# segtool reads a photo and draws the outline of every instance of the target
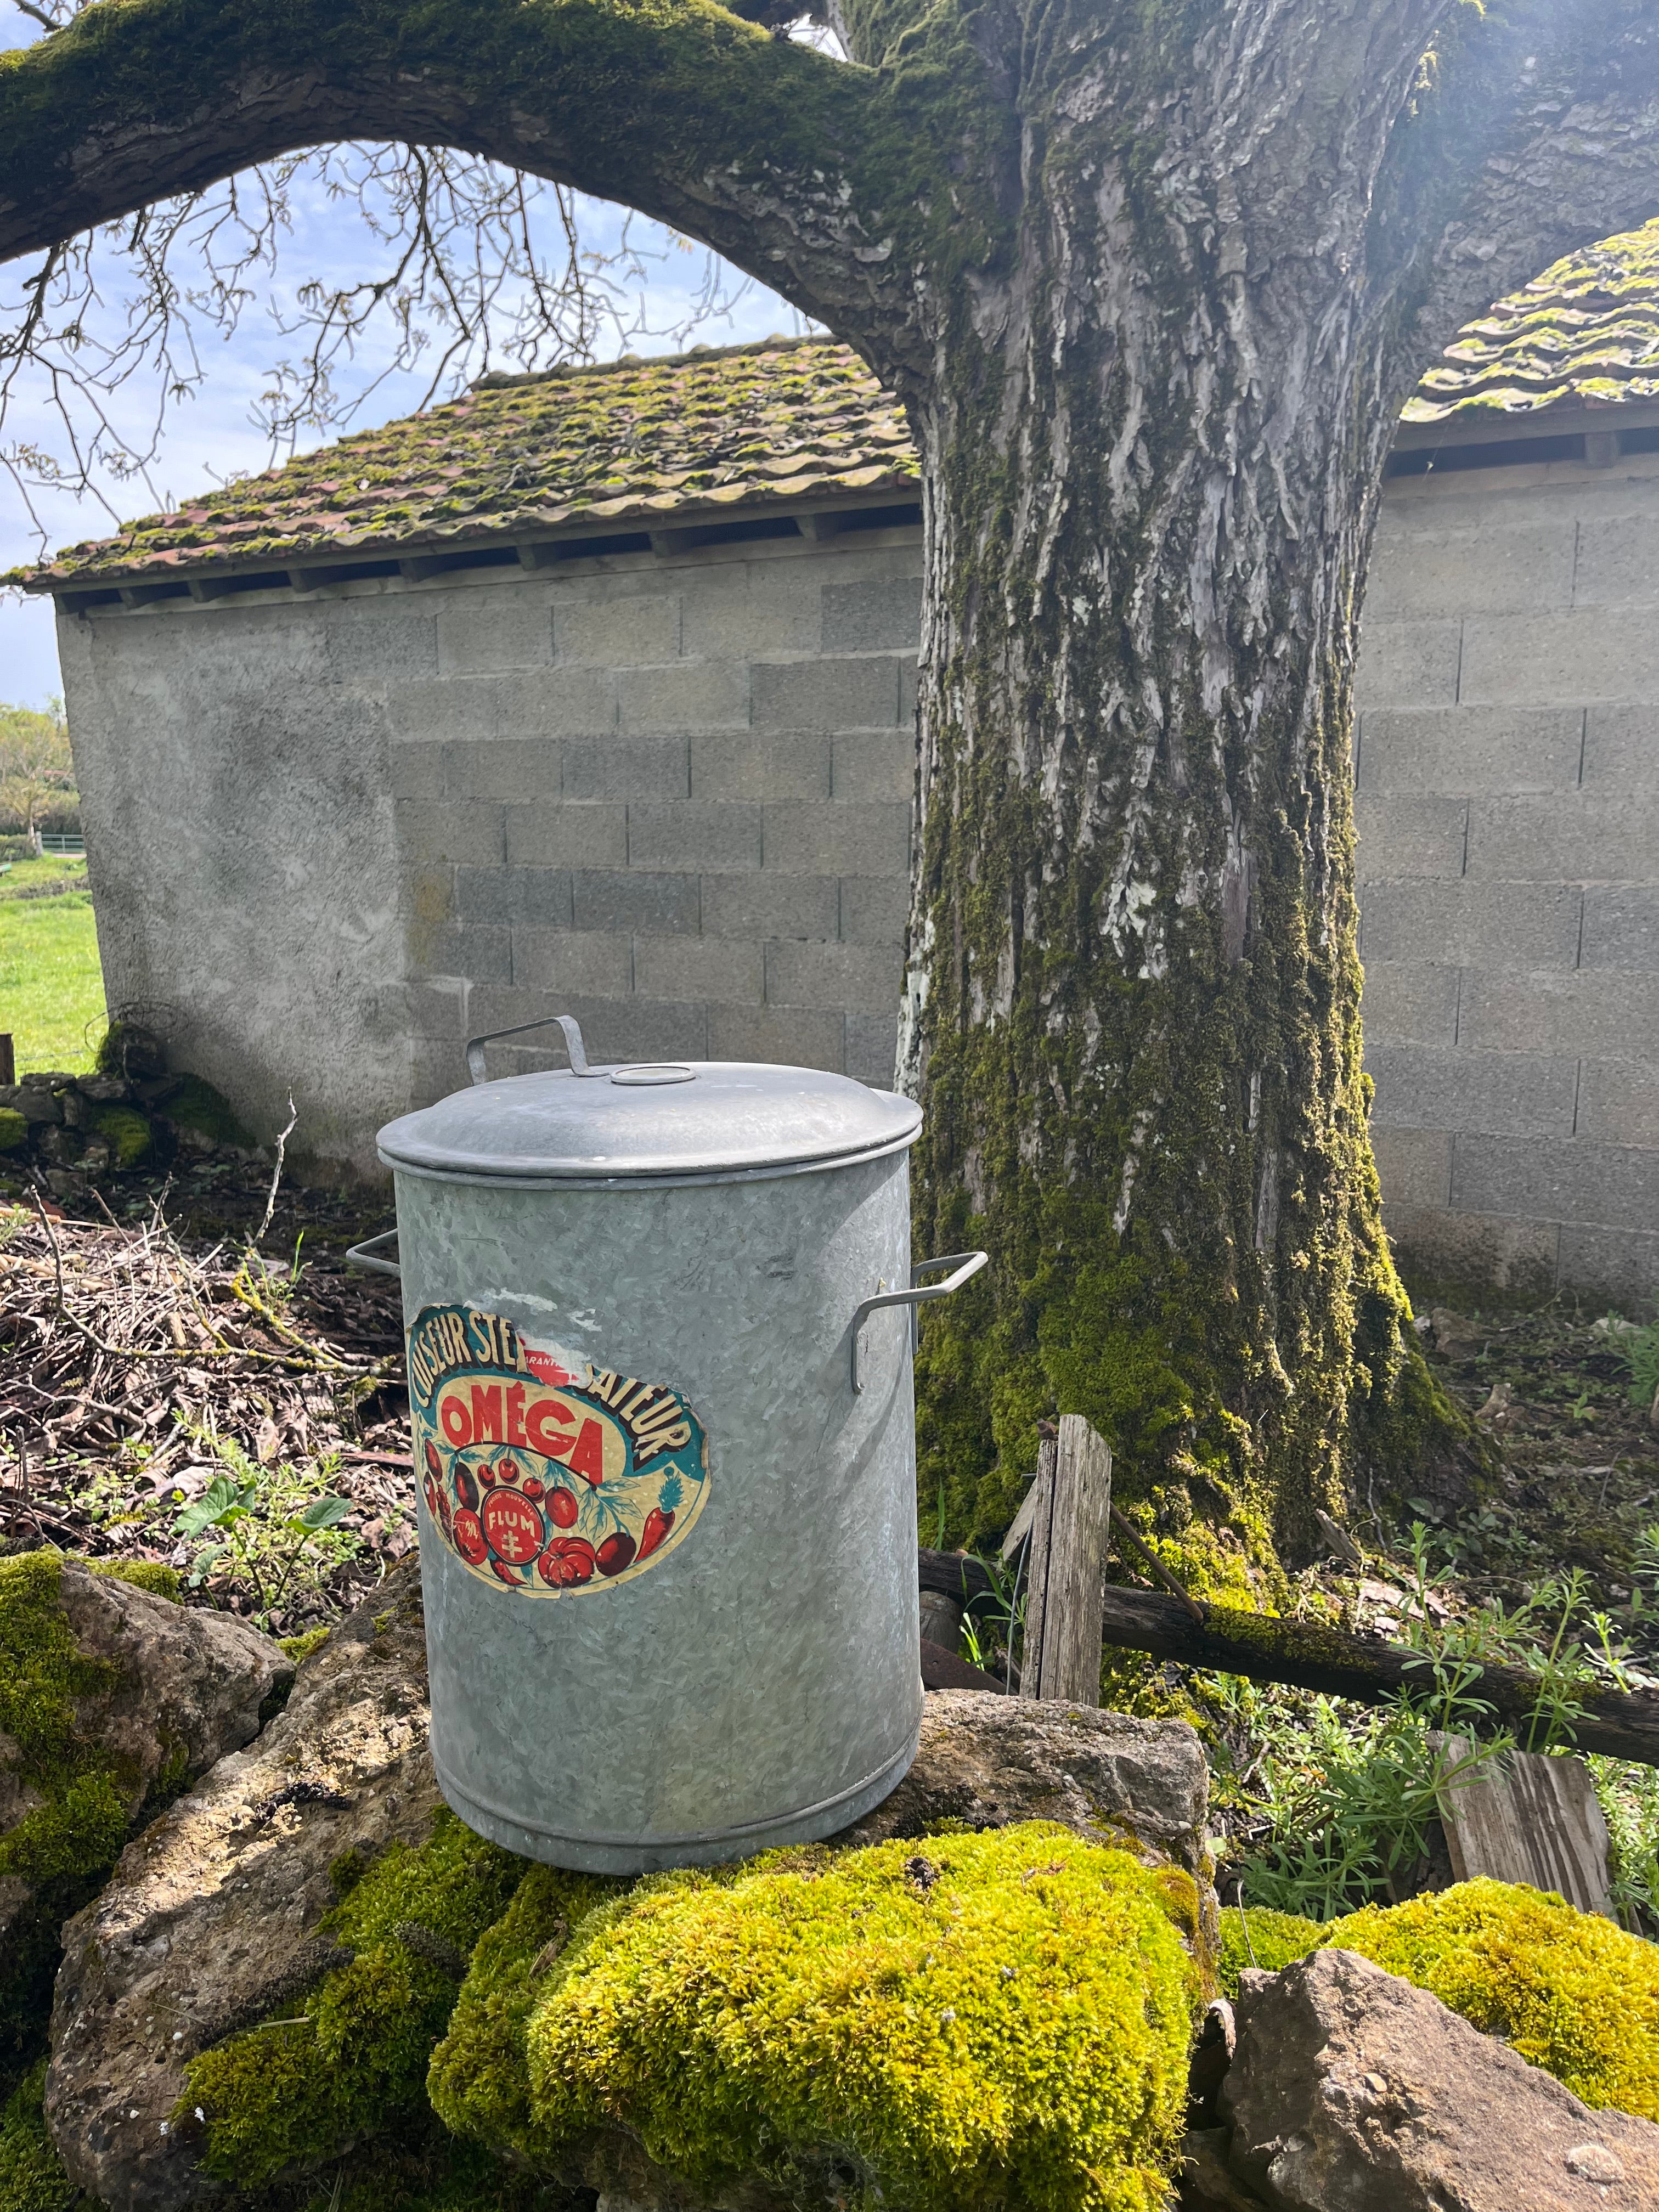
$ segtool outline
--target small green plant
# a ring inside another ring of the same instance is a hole
[[[1018,1653],[1024,1624],[1026,1595],[1023,1575],[1018,1569],[1011,1571],[999,1554],[976,1556],[975,1563],[984,1571],[991,1583],[991,1591],[971,1599],[964,1612],[961,1638],[963,1653],[970,1663],[988,1674],[1008,1674],[1011,1656]]]
[[[337,1454],[311,1463],[260,1465],[231,1440],[204,1430],[196,1433],[220,1461],[226,1472],[214,1476],[200,1498],[182,1504],[173,1524],[178,1535],[195,1546],[186,1578],[197,1589],[211,1578],[252,1595],[262,1626],[291,1591],[317,1592],[331,1571],[358,1552],[358,1539],[339,1529],[352,1510],[351,1503],[324,1487],[338,1466]]]
[[[1630,1370],[1630,1397],[1632,1403],[1644,1408],[1652,1407],[1659,1397],[1659,1319],[1648,1327],[1632,1323],[1614,1314],[1610,1314],[1597,1326]]]

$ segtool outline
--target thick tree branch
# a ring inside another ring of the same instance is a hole
[[[91,9],[35,47],[0,56],[0,260],[29,252],[293,149],[350,138],[449,146],[633,206],[701,240],[898,369],[919,352],[909,330],[915,268],[937,264],[949,182],[902,76],[863,70],[769,35],[704,0],[451,0],[422,9],[376,0],[127,0]]]
[[[1386,199],[1415,247],[1414,317],[1400,380],[1407,388],[1466,322],[1568,253],[1659,216],[1659,10],[1646,0],[1497,0],[1484,14],[1460,7],[1425,69],[1417,116],[1401,132]]]

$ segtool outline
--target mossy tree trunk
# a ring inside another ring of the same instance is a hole
[[[1382,1234],[1361,1073],[1348,749],[1357,623],[1382,469],[1400,401],[1461,321],[1563,252],[1647,217],[1659,201],[1659,33],[1644,0],[823,0],[850,64],[774,37],[708,0],[123,0],[0,64],[0,258],[295,147],[353,135],[456,146],[627,202],[706,240],[852,341],[905,398],[925,464],[928,554],[917,852],[902,1071],[928,1104],[919,1234],[937,1249],[982,1238],[996,1261],[976,1294],[929,1325],[924,1355],[924,1496],[940,1485],[951,1532],[989,1534],[1004,1515],[1045,1412],[1088,1413],[1119,1446],[1124,1486],[1245,1518],[1292,1547],[1368,1462],[1398,1472],[1437,1419]]]

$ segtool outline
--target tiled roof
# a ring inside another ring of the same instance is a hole
[[[36,590],[183,575],[232,560],[240,567],[409,556],[502,538],[647,526],[688,510],[727,511],[860,494],[914,495],[921,474],[900,407],[851,349],[827,339],[776,340],[678,356],[487,380],[459,399],[306,455],[272,472],[222,488],[173,514],[148,518],[11,578]],[[1407,424],[1536,414],[1551,407],[1659,399],[1659,222],[1566,259],[1462,331],[1404,411]]]
[[[900,406],[851,349],[832,341],[776,339],[668,358],[486,380],[460,398],[297,459],[274,471],[215,490],[176,512],[129,524],[117,536],[78,545],[14,579],[45,591],[73,580],[158,580],[228,560],[248,563],[371,558],[501,536],[648,524],[689,507],[719,511],[882,490],[914,497],[920,471]]]
[[[1659,399],[1659,222],[1568,258],[1464,329],[1404,410],[1407,422],[1440,422],[1449,418],[1532,414],[1564,404],[1605,406]]]

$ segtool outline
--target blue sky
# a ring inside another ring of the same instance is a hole
[[[253,416],[274,364],[296,349],[272,324],[271,307],[285,305],[306,278],[354,280],[385,267],[387,256],[360,222],[317,192],[301,192],[273,281],[248,308],[228,340],[210,334],[201,342],[204,381],[171,409],[147,480],[114,481],[104,471],[92,493],[35,492],[33,506],[51,549],[109,533],[116,522],[156,511],[234,473],[258,472],[270,465],[270,450]],[[696,342],[732,343],[805,327],[785,301],[721,264],[712,266],[728,311],[713,317],[697,315],[712,258],[632,216],[628,240],[644,259],[645,283],[634,289],[647,330],[626,337],[613,328],[599,348],[600,357],[669,351]],[[0,702],[40,706],[60,689],[52,605],[0,592]],[[16,487],[0,473],[0,573],[38,556],[41,538]],[[61,455],[64,444],[38,381],[0,428],[0,445],[28,440]],[[406,372],[390,375],[347,428],[368,427],[414,410],[424,397],[425,379]],[[158,398],[156,379],[143,372],[109,404],[112,417],[128,436],[143,441]],[[584,245],[608,253],[623,238],[623,213],[604,203],[583,202],[580,222]],[[0,47],[27,45],[38,33],[4,0],[0,0]],[[366,383],[390,359],[390,341],[383,338],[360,356],[356,370]],[[8,314],[27,263],[0,268],[0,316]],[[328,442],[313,434],[301,447]]]

